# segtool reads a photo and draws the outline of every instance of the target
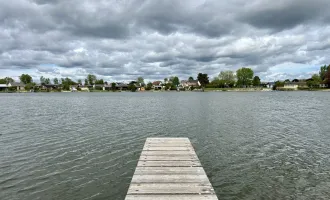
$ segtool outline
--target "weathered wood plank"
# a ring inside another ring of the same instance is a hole
[[[198,175],[205,174],[203,167],[137,167],[135,171],[134,175],[172,175],[181,174],[179,175],[189,174]]]
[[[198,161],[139,161],[137,166],[140,167],[175,167],[201,167],[201,163]]]
[[[193,149],[190,147],[146,147],[142,150],[147,151],[190,151]]]
[[[183,161],[198,160],[197,156],[193,155],[179,155],[175,156],[165,155],[151,155],[143,156],[141,155],[140,159],[141,161],[146,160],[151,161],[168,161],[179,160]]]
[[[179,174],[163,175],[144,175],[146,174],[139,175],[135,174],[132,180],[132,183],[194,183],[209,184],[209,181],[206,175],[205,174],[193,175],[189,174],[183,175]]]
[[[218,200],[216,196],[217,195],[190,195],[184,194],[182,195],[127,195],[126,200]]]
[[[163,156],[161,155],[171,156],[175,156],[188,155],[192,155],[196,156],[196,153],[193,151],[142,151],[141,156],[149,156],[156,155]]]
[[[139,183],[141,184],[132,183],[128,191],[128,194],[214,194],[214,191],[211,185],[209,184],[206,185],[193,183]]]

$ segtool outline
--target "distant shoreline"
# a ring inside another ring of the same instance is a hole
[[[330,89],[307,89],[287,90],[274,90],[267,88],[263,89],[257,88],[205,88],[204,92],[297,92],[302,91],[313,92],[317,91],[318,92],[330,92]],[[0,91],[0,93],[108,93],[133,92],[128,90],[120,91],[111,91],[97,90],[93,90],[91,91],[73,91],[75,92],[69,91],[41,91],[35,92],[21,91],[17,92],[17,91],[14,92]],[[136,93],[153,92],[157,93],[160,92],[202,92],[201,90],[187,91],[180,91],[172,90],[166,91],[162,90],[150,90],[148,91],[136,91]]]

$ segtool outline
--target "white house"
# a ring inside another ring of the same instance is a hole
[[[162,81],[154,81],[152,84],[152,88],[156,90],[161,90],[163,88],[163,84]]]
[[[290,89],[297,90],[299,86],[300,85],[296,82],[287,82],[289,83],[285,83],[284,86],[285,89]]]

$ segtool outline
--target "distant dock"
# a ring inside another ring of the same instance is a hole
[[[147,138],[127,194],[125,200],[218,200],[213,188],[199,160],[189,139],[187,138]]]

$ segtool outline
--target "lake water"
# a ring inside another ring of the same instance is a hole
[[[58,93],[0,94],[0,200],[7,200],[76,200],[90,199],[97,200],[123,200],[125,196],[146,137],[189,137],[192,142],[204,168],[220,199],[330,199],[330,92],[257,92],[253,93],[217,92],[196,93],[192,92],[168,93]]]

